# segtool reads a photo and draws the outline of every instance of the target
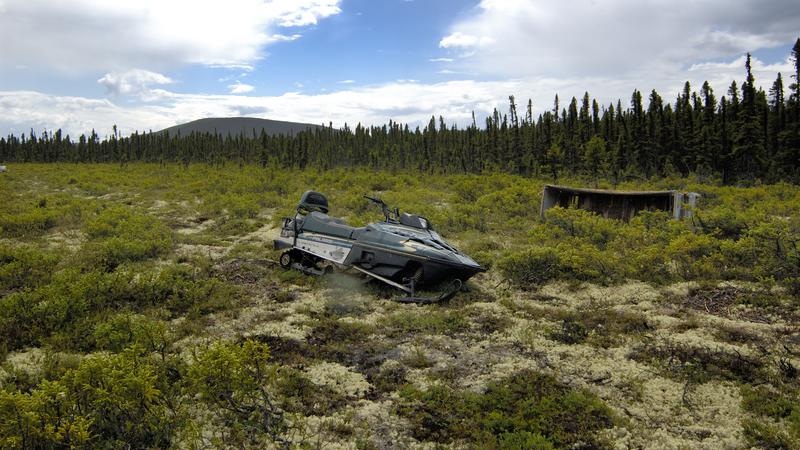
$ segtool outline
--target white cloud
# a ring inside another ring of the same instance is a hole
[[[350,79],[345,79],[347,80],[342,80],[337,83],[341,84],[353,84],[357,81]]]
[[[45,129],[51,130],[60,129],[74,136],[96,129],[100,135],[109,134],[113,124],[127,124],[121,130],[126,133],[136,128],[143,130],[156,129],[164,119],[155,107],[121,107],[106,99],[93,99],[69,96],[54,96],[32,91],[15,91],[13,92],[0,92],[0,110],[5,117],[0,117],[0,128],[7,132],[16,134],[27,133],[32,129],[38,133]],[[138,125],[132,128],[128,124],[134,123]]]
[[[237,80],[236,83],[227,86],[231,94],[245,94],[254,91],[255,87],[251,85],[244,84]]]
[[[433,58],[429,59],[429,62],[452,62],[455,60],[452,58],[446,58],[443,57],[439,58]]]
[[[147,67],[162,69],[183,64],[201,64],[210,66],[250,68],[262,56],[263,48],[271,43],[298,39],[301,34],[277,32],[281,30],[317,24],[319,20],[340,13],[340,0],[231,0],[224,2],[208,0],[141,0],[133,2],[96,0],[73,0],[66,2],[54,2],[47,0],[3,0],[0,21],[0,65],[22,65],[51,68],[72,72],[103,70],[126,70],[132,67]]]
[[[699,90],[702,81],[707,81],[715,90],[718,97],[727,94],[727,88],[734,79],[740,87],[745,77],[745,55],[728,62],[706,62],[692,65],[685,74],[690,80],[694,80],[694,88]],[[793,71],[794,67],[788,56],[784,61],[772,64],[767,64],[756,58],[751,59],[751,68],[757,85],[766,91],[771,87],[778,73],[782,73],[784,86],[788,87],[789,81],[788,77]]]
[[[107,73],[101,78],[96,81],[107,89],[107,93],[114,95],[146,95],[151,92],[150,86],[155,85],[163,85],[173,83],[173,80],[161,74],[155,72],[139,69],[135,69],[124,72],[119,72]]]
[[[298,39],[302,37],[302,35],[300,34],[287,35],[279,34],[273,34],[273,35],[269,37],[269,42],[280,42],[293,41]]]
[[[493,81],[460,80],[429,84],[403,80],[377,85],[347,88],[332,92],[322,90],[318,94],[289,93],[273,96],[182,94],[154,88],[148,94],[156,100],[145,103],[117,102],[111,100],[49,95],[27,91],[0,92],[0,134],[28,132],[32,128],[36,130],[61,128],[74,137],[93,128],[102,134],[108,132],[114,123],[124,132],[155,130],[203,117],[248,116],[315,123],[327,123],[332,120],[337,127],[345,123],[384,124],[390,119],[415,125],[425,124],[432,115],[444,117],[447,123],[469,124],[474,110],[479,120],[496,108],[503,113],[508,112],[508,95],[516,95],[519,104],[525,104],[530,97],[536,113],[552,108],[553,96],[558,93],[564,107],[572,96],[580,97],[587,88],[604,106],[621,98],[624,108],[628,105],[633,87],[639,88],[645,96],[655,87],[671,103],[687,78],[697,90],[704,80],[708,80],[719,97],[725,93],[732,80],[742,80],[744,76],[743,59],[693,65],[681,78],[658,77],[644,82],[633,77],[606,78],[602,77],[532,77]],[[792,67],[788,61],[777,64],[766,64],[754,58],[752,62],[756,81],[768,89],[779,70],[788,75]]]
[[[735,7],[727,0],[688,1],[666,0],[569,0],[482,0],[472,12],[451,26],[439,43],[440,47],[459,53],[466,49],[480,49],[471,55],[459,55],[462,59],[459,63],[469,70],[493,76],[512,77],[552,76],[557,77],[634,77],[645,82],[666,72],[671,76],[681,77],[683,72],[691,63],[736,57],[746,52],[791,43],[797,36],[797,25],[800,21],[800,2],[792,0],[737,0]]]
[[[447,120],[462,123],[470,119],[473,109],[480,114],[490,112],[494,106],[503,107],[509,93],[520,90],[518,83],[502,82],[455,81],[433,84],[412,83],[405,81],[315,94],[289,93],[277,96],[215,95],[183,94],[160,91],[160,100],[156,103],[134,104],[90,99],[79,97],[54,96],[28,91],[0,92],[0,131],[18,133],[36,130],[61,128],[72,136],[95,129],[104,134],[116,123],[125,134],[137,130],[156,130],[180,123],[204,117],[247,116],[316,123],[327,123],[332,120],[337,127],[346,123],[382,124],[391,119],[413,124],[427,122],[431,115],[443,115]]]
[[[469,34],[465,34],[459,31],[457,31],[445,37],[438,43],[441,48],[470,48],[478,46],[486,46],[493,43],[494,39],[488,36],[480,36],[480,37]]]

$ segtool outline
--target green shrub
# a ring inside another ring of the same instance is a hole
[[[301,372],[295,369],[287,367],[281,367],[274,386],[276,394],[279,398],[280,405],[283,410],[290,413],[298,413],[308,416],[325,416],[330,415],[346,403],[346,398],[340,394],[327,387],[314,384]]]
[[[17,292],[7,296],[0,301],[0,335],[7,350],[13,350],[32,345],[40,345],[43,339],[59,328],[62,324],[73,321],[85,314],[87,304],[84,298],[74,302],[65,290],[65,286],[57,286],[48,285],[32,291]]]
[[[29,393],[0,391],[0,447],[7,449],[48,448],[90,448],[92,438],[91,419],[81,415],[65,415],[60,411],[72,407],[71,402],[66,402],[62,396],[61,385],[57,383],[45,383],[42,388]]]
[[[218,342],[199,352],[188,370],[189,390],[197,395],[197,399],[209,406],[216,420],[230,428],[230,434],[225,436],[226,442],[219,441],[215,445],[264,445],[266,441],[276,442],[287,448],[289,443],[283,437],[287,430],[287,424],[284,419],[282,411],[276,405],[273,391],[279,376],[278,366],[267,364],[270,356],[268,345],[248,340],[240,344]]]
[[[40,234],[56,225],[57,215],[51,211],[38,209],[14,214],[0,214],[0,235],[7,237],[22,237]]]
[[[697,347],[686,344],[664,341],[665,342],[643,344],[635,348],[628,357],[636,361],[648,363],[661,369],[665,376],[686,380],[697,383],[704,383],[711,380],[719,380],[738,381],[750,383],[766,378],[766,371],[765,362],[762,358],[724,349],[714,349],[707,347]]]
[[[154,282],[154,286],[160,287],[165,295],[161,298],[157,297],[153,299],[157,302],[162,299],[165,306],[174,313],[188,312],[191,317],[195,317],[231,307],[237,303],[241,295],[240,290],[233,286],[215,278],[208,278],[194,273],[191,267],[176,265],[160,272]],[[148,286],[144,285],[145,293]]]
[[[800,396],[797,388],[790,385],[784,386],[782,391],[764,385],[755,387],[748,385],[741,386],[742,406],[744,410],[755,415],[757,417],[743,420],[743,428],[746,440],[752,445],[764,448],[793,448],[800,444]]]
[[[551,248],[534,248],[527,251],[512,254],[500,260],[497,265],[502,274],[515,285],[519,287],[528,289],[537,287],[559,277],[562,273],[561,260],[559,253],[555,250]]]
[[[168,346],[172,341],[163,322],[141,315],[126,313],[120,313],[112,316],[107,319],[96,324],[93,331],[92,338],[95,348],[115,352],[119,352],[128,347],[135,345],[147,352],[158,352],[164,355]]]
[[[43,197],[37,197],[30,194],[4,193],[0,189],[0,195],[3,195],[3,201],[0,205],[0,237],[28,238],[37,236],[56,226],[74,221],[76,217],[81,217],[80,202],[70,196],[65,194]]]
[[[113,206],[102,211],[86,223],[83,229],[90,241],[85,248],[86,257],[90,265],[103,267],[107,270],[111,270],[126,262],[139,261],[164,255],[172,248],[173,238],[170,230],[155,218],[135,212],[130,209],[119,206]]]
[[[85,358],[76,369],[67,371],[59,380],[43,382],[30,393],[17,392],[9,393],[0,391],[0,445],[4,448],[56,448],[61,447],[112,448],[129,447],[142,448],[169,447],[175,429],[181,425],[183,417],[175,412],[176,393],[162,373],[162,369],[135,348],[116,355],[98,355]]]
[[[469,230],[476,230],[484,232],[488,230],[488,220],[486,212],[479,207],[473,204],[467,205],[459,205],[454,206],[441,214],[441,219],[437,216],[428,218],[433,221],[433,225],[438,231],[451,233]]]
[[[550,338],[569,344],[587,343],[596,346],[606,348],[618,345],[624,336],[628,334],[643,334],[651,329],[643,315],[638,313],[608,309],[601,309],[593,310],[589,309],[578,312],[571,312],[564,314],[560,314],[562,322],[561,327],[552,331]]]
[[[214,223],[212,229],[215,235],[221,238],[226,238],[230,236],[240,236],[254,231],[261,227],[259,223],[249,219],[234,217],[226,217],[228,218],[223,218]]]
[[[554,207],[546,211],[545,218],[545,223],[547,226],[554,227],[562,231],[562,236],[566,236],[578,238],[584,241],[588,241],[600,248],[602,248],[616,236],[621,226],[620,222],[613,220],[609,220],[588,211],[577,209],[566,209],[559,207]]]
[[[741,389],[742,401],[742,405],[745,410],[760,415],[770,417],[774,419],[779,419],[788,417],[795,411],[800,412],[800,406],[797,402],[800,396],[782,395],[764,386],[754,387],[747,385],[743,385]]]
[[[704,231],[713,235],[718,238],[736,240],[743,236],[748,228],[745,217],[745,212],[741,210],[737,210],[731,205],[722,205],[715,208],[704,209],[696,214],[697,220],[704,229]]]
[[[715,263],[718,261],[719,241],[709,235],[685,233],[670,241],[665,250],[665,257],[674,265],[674,269],[681,279],[714,279],[719,272],[719,266]]]
[[[795,433],[794,437],[791,436],[777,425],[766,421],[762,421],[754,419],[746,419],[742,421],[742,427],[744,436],[749,445],[760,448],[775,450],[797,448],[800,443],[800,433]]]
[[[93,335],[91,318],[110,309],[129,308],[140,310],[155,307],[162,307],[175,314],[186,313],[192,318],[230,307],[240,299],[240,291],[231,285],[201,273],[197,273],[189,266],[174,265],[150,271],[119,270],[109,273],[98,271],[81,272],[75,268],[56,273],[51,283],[30,291],[15,292],[5,297],[0,303],[0,334],[9,351],[29,345],[39,345],[55,332],[64,332],[62,344],[71,347],[85,341]]]
[[[520,183],[484,195],[479,198],[475,204],[479,208],[494,217],[533,217],[539,214],[540,197],[541,189],[534,189],[524,184]]]
[[[621,281],[624,277],[624,267],[619,262],[619,257],[613,253],[601,251],[596,247],[587,243],[577,243],[573,245],[563,243],[558,245],[557,249],[559,256],[561,278],[572,279],[580,281],[591,281],[596,283],[605,284],[616,281]]]
[[[470,203],[474,202],[484,194],[488,189],[487,183],[481,177],[473,176],[469,176],[465,177],[462,177],[454,183],[453,182],[452,188],[455,192],[459,200]]]
[[[800,224],[796,223],[797,218],[784,219],[780,217],[773,217],[768,220],[759,223],[748,231],[748,235],[752,240],[751,250],[757,257],[758,264],[754,268],[757,274],[773,277],[778,280],[790,279],[800,277],[800,251],[797,244],[800,240]]]
[[[451,334],[463,331],[469,329],[469,322],[463,314],[457,311],[428,311],[421,313],[408,311],[395,313],[384,320],[385,332],[395,335],[401,335],[421,333],[436,334]]]
[[[25,288],[31,289],[48,282],[59,260],[58,256],[53,254],[44,252],[30,246],[22,245],[13,246],[0,242],[0,295],[3,291]]]
[[[108,270],[112,270],[124,263],[140,261],[156,257],[166,253],[171,247],[171,242],[167,240],[150,240],[130,239],[114,237],[97,242],[91,242],[84,248],[85,252],[85,258],[89,260],[92,266],[98,266]]]
[[[398,413],[412,422],[414,436],[418,439],[446,443],[464,439],[483,448],[507,448],[503,445],[526,443],[534,448],[563,448],[578,445],[586,447],[603,446],[596,436],[597,431],[613,426],[615,419],[611,410],[599,399],[587,391],[571,389],[559,383],[553,377],[536,372],[526,370],[489,385],[484,393],[478,394],[467,391],[458,391],[446,386],[439,385],[430,387],[423,392],[409,385],[401,391],[401,402],[398,408]]]

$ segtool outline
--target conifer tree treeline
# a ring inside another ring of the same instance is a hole
[[[556,95],[553,108],[535,117],[530,99],[521,112],[514,96],[510,97],[508,114],[496,110],[479,126],[475,119],[465,129],[447,125],[443,117],[432,117],[426,127],[412,129],[395,121],[379,126],[334,129],[332,125],[292,135],[223,136],[215,133],[172,136],[162,133],[135,133],[125,138],[118,135],[115,125],[113,135],[101,141],[95,132],[74,140],[58,131],[0,138],[0,162],[111,162],[123,164],[135,161],[165,163],[256,164],[298,168],[367,167],[385,169],[405,169],[439,173],[479,173],[485,171],[504,171],[517,174],[557,177],[563,174],[620,180],[624,178],[695,174],[720,177],[726,183],[785,180],[800,183],[800,38],[792,48],[793,72],[787,89],[779,73],[768,93],[756,88],[749,53],[745,65],[745,78],[740,87],[735,81],[719,99],[707,82],[697,91],[687,82],[672,105],[654,90],[647,95],[647,109],[643,93],[635,89],[627,106],[619,102],[602,107],[586,93],[580,100],[573,98],[564,108]]]

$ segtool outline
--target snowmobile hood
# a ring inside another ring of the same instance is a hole
[[[381,222],[368,225],[356,240],[360,242],[379,246],[454,266],[459,266],[481,272],[486,270],[471,258],[461,252],[453,246],[444,241],[435,231],[415,228],[395,223]]]

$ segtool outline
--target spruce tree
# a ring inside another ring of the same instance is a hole
[[[748,52],[746,59],[745,67],[746,71],[746,80],[742,86],[742,93],[741,110],[737,122],[737,126],[731,158],[736,177],[741,180],[752,181],[760,175],[760,165],[762,154],[764,153],[763,134],[759,132],[760,124],[756,109],[756,95],[755,82],[751,68],[751,57]]]
[[[794,82],[789,87],[791,94],[786,106],[786,121],[784,130],[779,132],[779,144],[783,150],[779,159],[782,170],[786,177],[795,181],[800,181],[800,174],[798,168],[800,165],[800,38],[798,38],[791,52],[791,60],[793,61],[794,71],[792,75]]]
[[[717,102],[713,90],[707,81],[702,84],[701,92],[702,106],[701,122],[699,126],[699,133],[698,140],[700,145],[700,149],[697,155],[696,166],[696,172],[703,174],[709,174],[720,167],[719,155],[721,151],[721,146],[719,140],[719,133],[717,129]]]

